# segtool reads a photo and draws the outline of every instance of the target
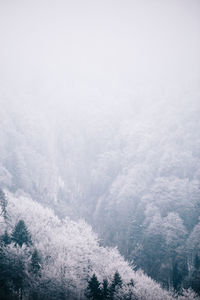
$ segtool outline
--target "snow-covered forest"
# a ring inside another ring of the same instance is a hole
[[[200,87],[200,3],[196,0],[154,1],[63,1],[12,1],[0,0],[0,35],[1,39],[0,56],[0,300],[24,300],[62,299],[79,300],[93,299],[128,300],[200,299]]]

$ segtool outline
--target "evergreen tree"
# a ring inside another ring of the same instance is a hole
[[[198,255],[196,253],[194,260],[194,269],[191,275],[190,280],[190,285],[194,291],[200,295],[200,260]]]
[[[115,292],[117,288],[121,288],[123,283],[120,275],[118,271],[116,271],[114,275],[113,280],[110,287],[110,299],[113,299],[114,295]]]
[[[1,239],[5,246],[6,245],[7,245],[11,243],[11,238],[8,234],[7,230],[6,230],[2,237],[1,238]]]
[[[31,272],[36,275],[40,275],[41,263],[41,259],[37,250],[35,249],[33,253],[31,258],[30,269]]]
[[[0,205],[1,209],[0,216],[1,214],[4,218],[5,220],[6,218],[6,214],[7,200],[5,194],[1,188],[0,190]]]
[[[128,286],[134,287],[135,283],[134,285],[134,282],[132,278],[128,284]]]
[[[119,286],[117,287],[122,287],[122,280],[120,275],[118,271],[116,271],[114,275],[113,282],[112,280],[112,284],[114,287]]]
[[[23,255],[19,255],[19,253],[15,253],[8,247],[0,247],[0,299],[19,299],[21,300],[24,292],[27,287],[28,278],[27,275],[25,261]]]
[[[198,294],[200,295],[200,270],[194,270],[194,271],[191,276],[190,281],[190,285],[193,290]]]
[[[194,266],[197,271],[200,267],[200,259],[197,253],[195,256],[194,262]]]
[[[104,279],[102,285],[102,299],[104,300],[109,299],[109,289],[108,280],[106,279]]]
[[[88,285],[86,291],[86,293],[85,294],[88,299],[95,300],[101,299],[101,295],[100,282],[98,280],[96,275],[94,273],[93,275],[89,281],[88,280]]]
[[[173,286],[175,290],[179,289],[181,281],[181,277],[180,273],[178,269],[178,264],[175,262],[172,269],[172,280]]]
[[[32,244],[31,237],[31,236],[26,226],[24,221],[23,220],[19,220],[19,221],[15,227],[13,232],[12,235],[12,241],[16,244],[18,244],[21,248],[23,244],[26,244],[28,246]]]

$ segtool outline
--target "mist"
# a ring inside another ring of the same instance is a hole
[[[125,1],[122,5],[122,1],[83,1],[59,1],[55,3],[51,1],[17,1],[1,1],[1,85],[11,87],[21,93],[32,93],[36,98],[41,97],[40,102],[49,101],[49,97],[53,98],[53,102],[74,102],[70,98],[78,98],[80,102],[92,98],[109,98],[124,93],[136,97],[143,92],[147,98],[153,98],[155,94],[171,96],[174,91],[169,94],[169,89],[177,90],[197,88],[199,76],[199,1],[163,1],[159,3],[155,1]]]
[[[146,300],[199,299],[200,293],[200,199],[200,4],[198,0],[128,1],[63,1],[24,1],[0,0],[0,36],[1,40],[0,55],[0,298],[27,300],[43,299],[98,300],[109,299]]]

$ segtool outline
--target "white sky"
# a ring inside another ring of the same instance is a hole
[[[136,1],[126,0],[89,1],[63,0],[27,0],[22,1],[0,0],[0,88],[15,89],[22,92],[48,97],[60,99],[68,97],[101,97],[101,95],[117,95],[129,93],[137,97],[144,93],[152,97],[158,93],[171,93],[169,89],[198,89],[200,69],[200,0],[140,0]]]

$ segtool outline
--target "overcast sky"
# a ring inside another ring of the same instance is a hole
[[[136,96],[144,93],[153,97],[158,93],[170,93],[170,89],[198,89],[200,64],[200,1],[192,0],[150,0],[146,1],[140,0],[113,0],[101,1],[37,0],[22,1],[0,0],[0,36],[1,40],[0,55],[0,88],[16,89],[21,92],[25,92],[59,98],[66,97],[99,97],[107,95],[114,96],[127,93]]]

